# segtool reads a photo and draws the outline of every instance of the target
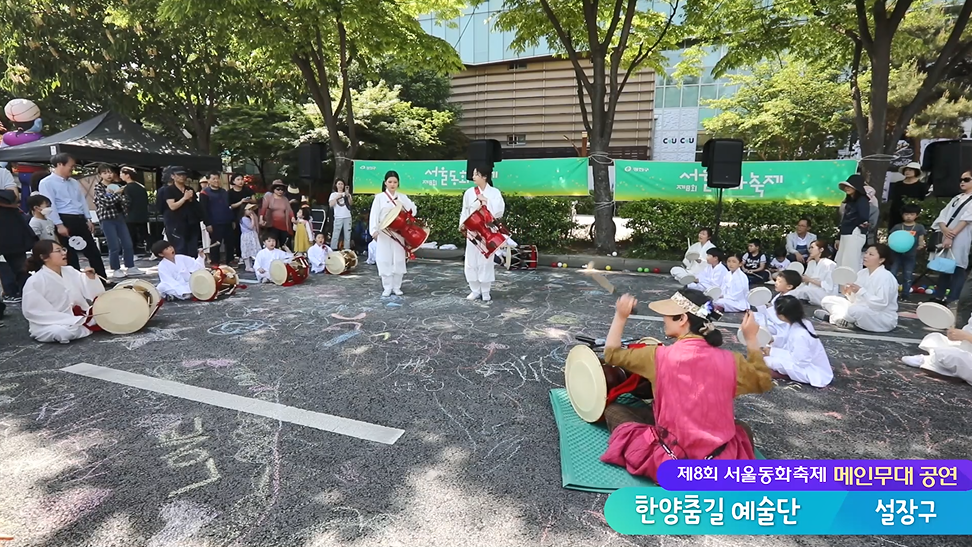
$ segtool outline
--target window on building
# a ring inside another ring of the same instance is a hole
[[[508,66],[508,70],[519,70],[526,69],[527,67],[527,63],[523,62],[515,61],[517,62],[511,62]]]
[[[506,143],[510,146],[517,146],[526,144],[526,134],[511,134],[507,136],[508,141]]]

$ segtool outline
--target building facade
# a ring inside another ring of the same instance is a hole
[[[544,43],[520,54],[509,48],[515,33],[495,30],[491,22],[502,12],[503,0],[490,0],[478,6],[467,8],[462,16],[449,24],[439,23],[431,15],[419,18],[426,32],[444,39],[455,47],[466,67],[463,72],[453,75],[453,101],[462,106],[463,116],[460,126],[469,137],[496,139],[504,145],[504,157],[574,156],[582,148],[585,132],[573,70],[569,60],[554,57],[552,48]],[[619,101],[610,151],[612,157],[674,161],[696,161],[705,139],[702,121],[718,113],[701,105],[703,100],[719,98],[733,91],[728,83],[711,78],[711,68],[721,57],[721,51],[711,51],[705,59],[702,77],[688,77],[679,82],[648,69],[632,75]],[[679,51],[667,54],[669,75],[681,56]],[[645,2],[644,9],[670,10],[669,4]]]

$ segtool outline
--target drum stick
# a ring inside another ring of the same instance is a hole
[[[614,294],[615,288],[602,274],[598,273],[593,273],[592,278],[603,288],[608,291],[609,294]]]

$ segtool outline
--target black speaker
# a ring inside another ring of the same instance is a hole
[[[972,169],[972,140],[950,140],[933,142],[926,147],[922,159],[922,171],[928,173],[928,180],[932,185],[934,197],[951,197],[961,194],[960,183],[961,173]]]
[[[711,139],[704,144],[702,158],[702,165],[707,171],[707,186],[711,188],[735,188],[740,186],[741,182],[744,145],[743,141],[736,139]]]
[[[305,179],[319,180],[323,178],[323,169],[324,151],[323,144],[319,143],[311,143],[307,144],[301,144],[298,148],[298,159],[299,177]]]
[[[470,142],[467,152],[466,180],[473,180],[473,170],[478,165],[484,165],[491,170],[494,164],[502,161],[502,147],[500,141],[493,139],[479,140]]]

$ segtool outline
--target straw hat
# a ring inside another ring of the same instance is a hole
[[[914,170],[918,173],[918,177],[921,177],[923,173],[921,167],[921,165],[917,162],[912,162],[908,164],[899,168],[899,173],[903,174],[906,169],[910,169]]]

